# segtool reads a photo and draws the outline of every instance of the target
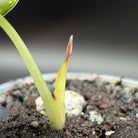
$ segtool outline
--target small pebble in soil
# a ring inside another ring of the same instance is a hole
[[[75,116],[79,115],[82,111],[84,106],[86,105],[84,97],[79,94],[75,92],[70,90],[66,90],[65,93],[65,105],[67,116],[71,116],[75,115]]]
[[[44,110],[44,107],[43,102],[41,97],[38,97],[35,101],[37,111],[40,112]]]
[[[31,125],[33,128],[37,128],[38,126],[38,122],[37,121],[33,121],[32,123],[31,121]]]
[[[127,121],[127,119],[123,117],[119,117],[119,120],[122,121]]]
[[[116,132],[114,131],[108,131],[104,134],[107,136],[109,136],[113,134],[114,133]]]
[[[98,112],[94,111],[90,111],[89,114],[89,120],[93,122],[94,123],[96,123],[100,125],[103,121],[104,121],[102,117]]]
[[[66,90],[65,93],[65,108],[67,116],[75,116],[79,115],[82,111],[84,106],[85,106],[86,103],[84,97],[77,93],[73,91]],[[35,102],[36,103],[36,107],[37,111],[44,115],[46,115],[45,110],[44,112],[44,107],[43,102],[41,97],[38,97]]]
[[[41,114],[45,116],[46,116],[46,112],[44,111],[40,111]]]
[[[138,112],[136,115],[136,118],[138,118]]]

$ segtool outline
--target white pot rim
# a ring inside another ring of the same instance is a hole
[[[104,74],[88,73],[73,72],[69,72],[68,74],[67,72],[67,79],[71,79],[86,80],[91,80],[91,81],[96,79],[101,81],[104,82],[109,82],[114,84],[115,83],[121,80],[122,85],[128,88],[138,88],[138,80],[131,79],[125,78],[109,75]],[[26,84],[30,84],[34,82],[31,76],[26,76],[28,77],[21,78],[11,81],[1,84],[0,85],[0,95],[1,95],[5,94],[8,90],[13,89],[17,84],[20,85]],[[58,73],[45,73],[47,74],[43,74],[44,79],[47,81],[52,81],[56,78],[57,74]]]

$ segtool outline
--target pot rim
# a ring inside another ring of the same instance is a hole
[[[67,79],[71,79],[86,80],[90,80],[90,81],[94,80],[98,80],[102,82],[110,82],[111,84],[115,84],[120,81],[121,81],[121,84],[127,88],[130,89],[138,88],[138,80],[126,78],[124,78],[116,76],[103,74],[90,73],[80,72],[71,72],[67,73]],[[0,85],[0,95],[1,95],[5,94],[8,90],[13,89],[18,83],[18,85],[29,84],[34,83],[34,82],[31,76],[26,76],[28,77],[21,78],[1,84]],[[45,80],[50,82],[54,80],[56,78],[57,74],[58,73],[44,73],[46,74],[42,74]]]

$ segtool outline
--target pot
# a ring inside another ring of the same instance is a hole
[[[119,81],[121,80],[123,85],[128,88],[133,88],[138,87],[138,82],[137,80],[125,78],[114,76],[102,74],[101,75],[97,74],[87,73],[74,73],[70,72],[72,73],[67,73],[67,79],[74,79],[85,80],[89,80],[91,81],[97,79],[103,82],[107,82],[107,81],[112,83],[113,84],[114,84]],[[1,84],[0,85],[0,95],[3,97],[7,91],[14,88],[14,86],[18,84],[21,85],[28,83],[29,84],[33,83],[33,80],[31,76],[27,76],[27,77],[16,79],[18,80],[11,81]],[[46,73],[48,74],[43,74],[44,79],[47,81],[52,81],[56,78],[57,74],[58,73]]]
[[[115,87],[113,86],[121,85],[122,88],[123,86],[123,90],[127,88],[127,92],[129,92],[129,95],[135,95],[135,100],[137,104],[138,98],[138,94],[137,90],[138,86],[138,81],[136,80],[119,77],[107,75],[102,75],[87,73],[68,73],[67,76],[67,80],[75,80],[84,81],[88,81],[92,82],[96,80],[101,86],[101,84],[105,84],[108,82],[111,86]],[[8,91],[16,89],[18,87],[16,86],[21,87],[24,85],[29,85],[33,84],[33,80],[30,76],[23,78],[20,78],[14,81],[10,81],[0,85],[0,102],[2,102],[5,98]],[[116,137],[119,132],[120,131],[115,128],[112,130],[108,130],[108,125],[108,121],[104,127],[105,129],[99,130],[100,131],[100,136],[113,136],[115,135]],[[44,79],[48,82],[53,82],[55,79],[57,74],[55,73],[51,73],[47,74],[43,74]],[[9,114],[9,110],[1,108],[0,109],[0,115],[1,119],[3,119],[7,118]],[[134,133],[134,134],[130,131],[128,135],[131,137],[135,136],[137,135],[136,131],[138,126],[130,123],[126,125],[127,127],[127,125],[131,128],[134,127],[132,128],[136,127]],[[85,136],[89,136],[90,138],[90,134],[92,136],[96,135],[97,131],[95,128],[91,131],[91,134],[88,133],[84,131],[82,135]],[[104,109],[105,111],[108,105],[104,104],[102,105],[105,105],[97,108],[106,108]],[[124,127],[122,131],[124,131],[124,135],[129,130],[125,130],[128,128]],[[70,136],[69,132],[67,131],[70,131],[66,129],[66,135]],[[84,117],[89,118],[82,114],[81,113],[80,117]],[[120,120],[122,119],[122,121],[127,121],[122,117]],[[90,112],[92,113],[92,116],[96,115],[95,114],[94,112]],[[136,113],[136,118],[138,118],[138,113]],[[118,133],[117,133],[113,130],[117,130]],[[123,127],[122,123],[120,128]],[[99,96],[99,100],[101,98],[103,98]],[[134,110],[134,112],[137,112],[137,110]],[[129,99],[128,100],[128,102],[131,102]],[[75,125],[73,127],[75,130]],[[138,121],[137,119],[134,121]],[[130,127],[129,125],[130,125],[132,126]],[[93,128],[93,126],[90,127]],[[87,99],[86,96],[85,98]],[[99,123],[98,126],[100,125]],[[131,98],[130,100],[132,100]],[[130,103],[126,103],[128,104]],[[107,128],[105,128],[106,126]],[[55,135],[57,135],[56,133]],[[132,92],[134,93],[131,93]],[[87,122],[88,124],[88,121]]]

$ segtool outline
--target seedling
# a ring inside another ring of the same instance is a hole
[[[72,51],[72,48],[73,36],[70,37],[66,51],[66,56],[64,61],[59,70],[55,83],[55,90],[53,94],[52,95],[50,91],[47,86],[37,66],[28,49],[23,41],[15,30],[11,25],[5,18],[4,15],[5,15],[17,4],[18,0],[0,0],[0,24],[1,28],[5,31],[12,41],[23,59],[33,79],[43,101],[46,111],[47,116],[49,120],[49,124],[52,128],[56,130],[60,130],[63,129],[65,122],[65,92],[66,76],[67,70],[71,55]]]

